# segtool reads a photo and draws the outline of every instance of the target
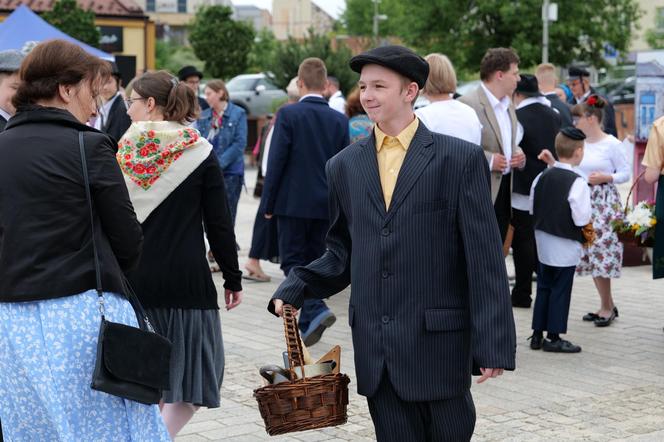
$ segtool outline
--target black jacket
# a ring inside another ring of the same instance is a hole
[[[433,133],[420,123],[404,160],[390,206],[386,212],[379,176],[374,135],[363,139],[344,149],[327,163],[331,225],[326,240],[327,250],[322,256],[305,267],[295,267],[273,296],[299,308],[306,297],[327,298],[351,284],[349,321],[352,331],[358,392],[368,397],[375,395],[384,372],[403,401],[429,401],[457,397],[470,389],[472,362],[480,367],[514,369],[516,345],[514,322],[509,299],[509,288],[498,228],[490,195],[490,178],[485,155],[480,147],[456,138]]]
[[[573,122],[572,118],[571,109],[569,105],[561,100],[560,99],[557,94],[553,93],[545,96],[551,103],[552,107],[557,110],[559,115],[560,115],[561,123],[560,127],[562,128],[570,126],[573,126]]]
[[[213,152],[156,208],[152,211],[142,224],[145,237],[143,254],[137,268],[129,274],[130,281],[144,307],[159,307],[193,309],[218,309],[216,288],[211,275],[205,252],[204,237],[204,227],[214,256],[221,269],[225,282],[223,287],[237,292],[242,290],[233,225],[227,201],[222,171]],[[170,167],[179,167],[176,162]]]
[[[109,111],[109,115],[104,123],[102,130],[113,138],[115,142],[119,141],[130,126],[132,122],[130,117],[127,114],[127,108],[121,96],[118,96],[113,103]]]
[[[546,169],[546,164],[537,158],[543,149],[548,149],[555,157],[555,138],[561,126],[561,116],[551,108],[539,103],[534,103],[516,110],[517,119],[523,128],[524,132],[520,145],[526,157],[526,163],[524,169],[513,171],[513,191],[523,195],[529,195],[531,186],[537,175]]]
[[[103,290],[110,292],[122,293],[122,272],[136,265],[140,256],[143,235],[131,204],[123,177],[114,154],[114,144],[108,136],[79,122],[68,111],[35,106],[18,112],[0,135],[0,250],[0,302],[29,301],[57,298],[77,294],[96,287],[91,232],[79,151],[78,132],[83,132],[93,201],[96,236],[101,263]]]
[[[4,117],[0,116],[0,132],[4,131],[5,127],[6,127],[7,121]]]

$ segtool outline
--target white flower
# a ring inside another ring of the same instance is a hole
[[[628,213],[626,217],[626,221],[631,225],[639,225],[641,226],[646,225],[650,225],[652,217],[652,212],[647,208],[639,204],[633,210]]]

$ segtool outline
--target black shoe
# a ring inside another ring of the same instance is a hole
[[[540,335],[536,335],[534,334],[527,339],[531,341],[530,344],[530,348],[534,350],[538,350],[542,348],[544,338]]]
[[[604,327],[609,326],[612,322],[618,315],[616,310],[615,307],[611,314],[608,318],[599,316],[594,321],[595,326],[600,327]]]
[[[585,321],[594,321],[598,319],[599,317],[596,313],[590,312],[585,315],[581,318]],[[614,306],[613,311],[616,317],[620,316],[619,315],[618,309]]]
[[[571,353],[576,353],[581,352],[581,347],[573,344],[569,341],[563,339],[559,339],[555,341],[551,341],[547,339],[543,343],[542,350],[546,352]]]
[[[531,306],[532,301],[529,297],[527,298],[515,298],[513,295],[511,298],[511,302],[513,307],[524,308],[530,308]]]

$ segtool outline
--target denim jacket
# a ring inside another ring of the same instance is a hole
[[[222,126],[217,133],[211,135],[212,119],[212,109],[208,108],[202,112],[200,117],[195,124],[195,128],[206,138],[210,141],[224,175],[244,175],[244,160],[243,155],[247,142],[247,119],[244,109],[230,102],[229,102],[223,114]]]

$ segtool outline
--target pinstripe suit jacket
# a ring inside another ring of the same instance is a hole
[[[401,167],[390,208],[386,211],[379,178],[374,136],[353,143],[330,160],[327,165],[331,222],[325,254],[305,267],[294,268],[273,297],[300,308],[305,297],[325,298],[339,292],[352,283],[349,318],[353,339],[359,393],[371,398],[379,385],[384,367],[388,370],[392,384],[401,398],[410,401],[440,400],[462,394],[470,387],[472,363],[481,367],[515,369],[515,331],[502,248],[490,195],[489,173],[482,148],[462,140],[433,133],[420,124]]]

